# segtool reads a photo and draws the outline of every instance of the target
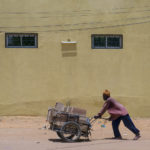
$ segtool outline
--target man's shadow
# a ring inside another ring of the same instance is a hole
[[[109,137],[111,138],[105,138],[102,140],[119,140],[117,141],[121,140],[119,141],[126,140],[131,140],[129,139],[124,139],[126,138],[118,139],[113,138]]]

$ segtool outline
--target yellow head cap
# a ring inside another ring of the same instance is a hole
[[[110,91],[106,89],[103,93],[105,95],[109,96],[110,98]]]

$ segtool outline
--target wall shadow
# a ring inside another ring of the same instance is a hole
[[[73,57],[77,56],[77,44],[75,43],[61,43],[61,45],[62,57]]]

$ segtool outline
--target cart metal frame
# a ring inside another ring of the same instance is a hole
[[[50,113],[48,113],[48,118],[51,118],[49,119],[48,119],[50,126],[50,128],[49,129],[56,132],[57,134],[63,141],[68,142],[74,142],[79,140],[81,136],[86,137],[84,138],[89,139],[89,135],[91,135],[91,120],[93,119],[90,119],[84,116],[76,114],[71,114],[67,112],[62,111],[58,111],[58,110],[52,108],[51,110],[50,108]]]

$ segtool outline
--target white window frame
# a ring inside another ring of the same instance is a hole
[[[5,48],[38,48],[38,34],[36,33],[5,33]],[[8,37],[11,36],[19,36],[21,39],[21,46],[9,46],[8,43]],[[34,36],[35,38],[34,37],[35,43],[35,45],[33,46],[22,46],[22,37],[26,37],[24,36]]]
[[[91,36],[91,40],[92,44],[91,42],[92,48],[93,49],[122,49],[123,47],[123,35],[117,35],[113,34],[115,35],[105,34],[92,34]],[[118,38],[119,36],[120,42],[120,46],[118,47],[108,46],[107,43],[107,38],[109,38],[110,37],[117,37]],[[94,43],[94,37],[105,37],[106,39],[106,44],[105,42],[106,46],[106,47],[99,46],[95,46]]]

